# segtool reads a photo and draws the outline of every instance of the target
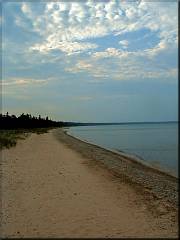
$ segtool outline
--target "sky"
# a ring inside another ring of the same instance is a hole
[[[55,120],[86,122],[124,122],[147,121],[176,121],[178,117],[178,6],[177,1],[135,1],[115,0],[89,1],[43,1],[3,2],[0,22],[2,30],[2,111],[11,114],[31,113],[35,115],[48,116]]]

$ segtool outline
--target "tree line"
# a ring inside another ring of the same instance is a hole
[[[54,121],[50,119],[49,118],[48,116],[44,118],[43,119],[40,115],[37,117],[33,116],[30,114],[26,114],[22,113],[22,114],[18,116],[14,115],[9,115],[8,111],[6,114],[0,114],[0,129],[17,129],[21,128],[25,129],[38,128],[42,128],[57,127],[61,127],[66,126],[66,123],[61,121]]]

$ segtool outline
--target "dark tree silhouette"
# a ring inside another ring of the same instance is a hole
[[[25,114],[23,113],[19,116],[18,117],[14,115],[9,115],[8,111],[5,115],[1,114],[0,115],[0,129],[15,129],[22,128],[26,129],[39,128],[57,127],[61,127],[66,125],[67,124],[63,122],[59,122],[51,120],[50,121],[48,117],[44,118],[42,118],[40,114],[38,117],[38,118],[29,114]]]

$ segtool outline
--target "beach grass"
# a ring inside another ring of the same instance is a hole
[[[0,149],[8,148],[12,147],[16,145],[18,140],[22,140],[29,136],[32,133],[40,134],[47,133],[51,128],[38,128],[34,129],[19,129],[7,130],[1,129],[0,132]]]

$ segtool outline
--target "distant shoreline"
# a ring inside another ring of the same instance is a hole
[[[65,122],[71,125],[67,126],[68,127],[86,126],[106,126],[110,125],[108,126],[115,125],[125,125],[129,124],[127,125],[131,124],[133,125],[134,124],[165,124],[178,123],[178,121],[159,121],[157,122],[103,122],[105,123],[101,122],[103,123],[99,122],[100,123],[96,122],[98,123],[93,122],[95,123],[91,122],[91,123],[89,122],[85,123],[87,122],[82,123],[84,122]]]

